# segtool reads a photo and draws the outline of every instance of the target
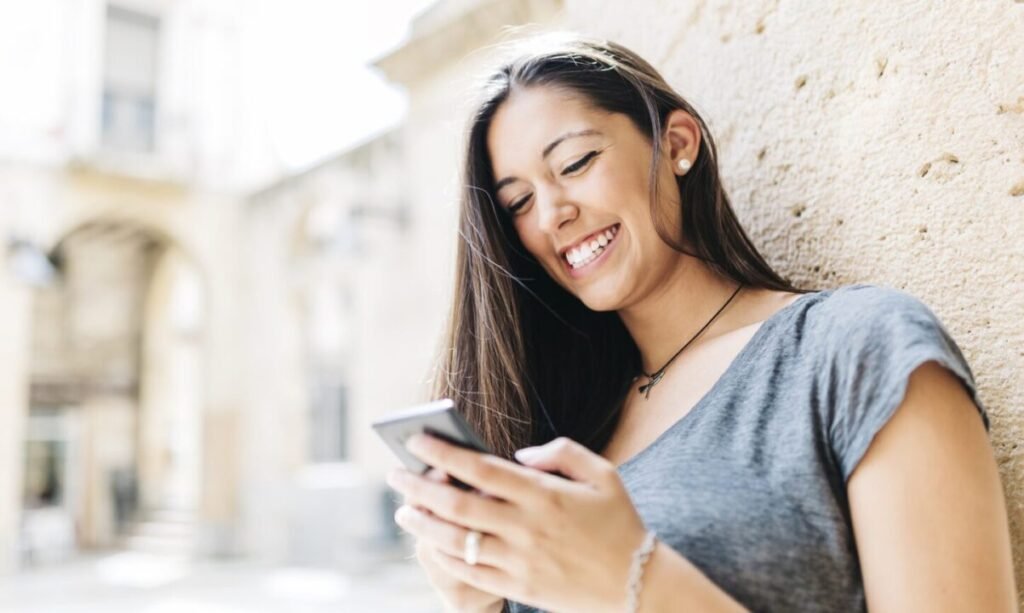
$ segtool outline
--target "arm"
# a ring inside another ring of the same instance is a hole
[[[659,541],[646,565],[637,610],[642,613],[668,611],[699,611],[709,613],[717,613],[747,611],[744,607],[733,599],[716,585],[688,560],[670,547]]]
[[[868,606],[871,611],[971,611],[1016,612],[1018,608],[1005,503],[997,466],[978,411],[957,377],[935,362],[927,362],[912,373],[902,405],[877,435],[847,483],[856,544],[860,557]]]

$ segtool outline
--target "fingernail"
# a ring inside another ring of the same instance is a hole
[[[528,447],[516,451],[514,455],[518,460],[523,461],[528,461],[533,459],[537,457],[539,453],[539,449],[535,447]]]
[[[408,438],[405,443],[406,449],[414,453],[422,450],[425,444],[425,436],[421,434],[415,434]]]

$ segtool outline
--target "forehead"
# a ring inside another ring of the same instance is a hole
[[[543,150],[549,143],[566,132],[592,128],[607,133],[612,127],[605,112],[594,108],[578,95],[549,87],[534,87],[514,91],[500,106],[492,119],[487,136],[487,145],[495,176],[499,178],[531,165],[540,163]]]

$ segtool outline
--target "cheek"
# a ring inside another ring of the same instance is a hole
[[[521,242],[528,252],[534,256],[541,263],[546,266],[550,264],[550,248],[549,244],[542,233],[535,228],[532,228],[524,221],[516,224],[516,230]]]
[[[526,249],[539,263],[548,276],[563,288],[568,289],[565,283],[564,274],[561,264],[553,250],[548,238],[541,232],[535,229],[529,232],[523,223],[517,229],[520,240]]]

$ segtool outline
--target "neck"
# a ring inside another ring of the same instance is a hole
[[[736,282],[718,275],[700,260],[681,254],[680,260],[668,277],[653,284],[653,288],[641,299],[617,312],[640,351],[644,372],[652,373],[661,367],[713,317],[739,286]],[[716,330],[728,330],[728,316],[743,296],[742,290],[729,305],[690,347],[716,334]]]

